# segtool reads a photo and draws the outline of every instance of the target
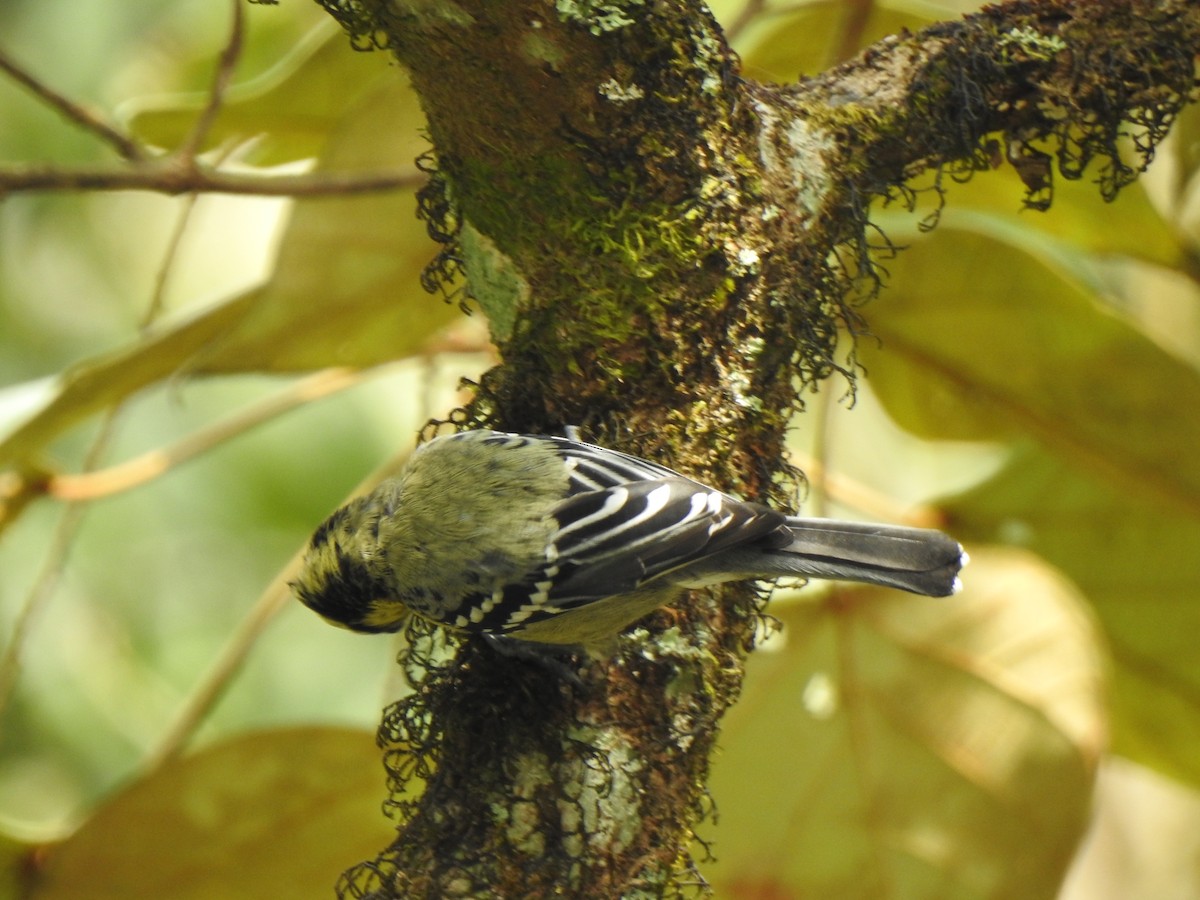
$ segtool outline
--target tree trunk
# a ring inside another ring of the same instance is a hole
[[[421,211],[446,248],[427,276],[447,290],[465,273],[467,295],[483,309],[503,358],[455,422],[540,433],[579,425],[589,440],[651,457],[746,495],[787,503],[796,482],[781,460],[782,437],[804,386],[855,368],[851,336],[862,328],[857,306],[880,286],[868,222],[869,204],[881,198],[911,202],[907,179],[927,171],[958,177],[1010,163],[1020,172],[1035,208],[1050,203],[1053,171],[1078,178],[1090,162],[1106,197],[1133,179],[1194,89],[1193,58],[1200,41],[1200,5],[1180,2],[1013,2],[914,34],[891,37],[821,77],[784,87],[747,81],[710,12],[694,0],[594,3],[536,0],[324,0],[358,45],[388,48],[408,70],[424,105],[435,150]],[[657,613],[627,635],[609,662],[580,664],[578,680],[472,642],[444,653],[443,636],[415,628],[403,661],[417,692],[391,709],[382,727],[401,825],[395,844],[343,877],[343,895],[393,897],[674,896],[698,881],[690,857],[695,827],[708,808],[704,781],[722,715],[738,694],[743,663],[760,620],[751,594],[730,590]],[[1132,131],[1136,161],[1123,162],[1117,146]]]

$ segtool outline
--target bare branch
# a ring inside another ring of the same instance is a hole
[[[164,764],[178,757],[245,663],[248,656],[265,630],[292,598],[290,583],[298,575],[305,547],[301,547],[276,575],[236,628],[206,674],[202,677],[184,703],[176,720],[163,737],[159,745],[142,762],[143,774],[153,772]],[[351,497],[366,493],[397,471],[408,458],[409,450],[390,459],[377,468],[352,491]]]
[[[368,376],[355,370],[334,368],[322,370],[291,385],[279,394],[272,396],[167,447],[150,451],[134,458],[102,470],[91,469],[79,474],[64,474],[51,476],[46,491],[56,498],[73,502],[93,500],[132,489],[163,475],[262,424],[324,397],[356,385]],[[387,369],[376,369],[374,375]]]
[[[156,155],[106,119],[55,91],[0,50],[0,69],[64,115],[115,148],[132,166],[100,165],[70,169],[44,164],[17,164],[0,167],[0,195],[30,191],[143,190],[173,195],[211,193],[259,196],[340,196],[419,187],[426,179],[420,172],[313,173],[269,176],[257,173],[224,171],[196,159],[219,114],[244,45],[244,14],[240,0],[232,0],[233,15],[230,34],[220,56],[207,102],[185,140],[177,150],[167,155]]]
[[[332,196],[415,188],[424,183],[426,176],[414,170],[404,172],[318,173],[267,176],[257,173],[237,173],[212,169],[198,163],[171,157],[148,161],[133,167],[102,166],[70,169],[41,165],[0,167],[0,194],[28,191],[99,190],[144,190],[174,195],[192,192],[266,196]]]
[[[232,19],[230,35],[220,55],[207,103],[184,142],[175,152],[182,157],[188,159],[195,157],[200,150],[219,113],[243,47],[244,29],[244,16],[241,0],[232,0]]]
[[[89,507],[86,503],[72,502],[67,505],[55,528],[42,565],[20,608],[12,625],[8,641],[0,655],[0,714],[7,708],[20,675],[22,655],[38,618],[54,596],[63,574],[85,513]],[[104,419],[86,454],[83,465],[84,473],[94,470],[107,450],[115,431],[116,410],[112,410]]]
[[[133,161],[138,161],[146,158],[146,152],[139,144],[98,113],[81,106],[48,86],[0,50],[0,69],[70,120],[92,133],[113,147],[122,158]]]

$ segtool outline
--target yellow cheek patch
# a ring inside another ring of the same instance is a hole
[[[400,601],[387,599],[377,599],[370,601],[368,611],[362,618],[362,624],[383,629],[392,629],[399,625],[410,612],[408,608]]]

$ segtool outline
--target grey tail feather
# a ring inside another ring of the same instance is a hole
[[[846,580],[881,585],[930,596],[948,596],[960,589],[959,573],[968,558],[960,544],[942,532],[928,529],[812,518],[787,517],[787,525],[791,535],[791,542],[772,549],[765,555],[782,574]]]

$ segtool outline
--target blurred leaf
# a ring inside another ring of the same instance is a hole
[[[825,602],[779,604],[771,611],[784,621],[785,648],[752,655],[743,699],[727,717],[711,783],[721,816],[715,837],[718,863],[704,870],[720,897],[822,898],[886,900],[1052,898],[1086,825],[1095,768],[1104,743],[1103,670],[1091,622],[1071,585],[1031,556],[1018,551],[974,550],[962,593],[951,599],[927,599],[862,588],[837,593]]]
[[[1106,760],[1098,778],[1091,830],[1077,857],[1058,900],[1195,900],[1200,894],[1200,827],[1200,794],[1141,766],[1117,757]]]
[[[437,331],[462,316],[457,306],[426,296],[419,285],[419,274],[436,250],[416,216],[412,191],[396,191],[366,196],[303,198],[296,201],[270,283],[227,301],[194,318],[145,337],[126,349],[89,361],[68,372],[52,400],[0,444],[0,464],[35,456],[56,436],[85,417],[120,402],[138,390],[177,374],[305,371],[332,366],[366,367],[417,353]],[[342,109],[342,119],[328,139],[319,169],[342,171],[382,168],[415,158],[424,148],[418,102],[406,84],[390,79],[361,98],[361,107]]]
[[[747,74],[754,78],[790,84],[802,75],[811,75],[823,70],[833,62],[830,58],[831,49],[841,43],[840,36],[846,24],[851,5],[834,0],[785,7],[781,13],[767,13],[756,16],[744,34],[739,36],[738,45]],[[934,19],[909,10],[897,8],[897,4],[872,4],[859,44],[864,47],[889,35],[900,33],[905,29],[918,30],[930,24]]]
[[[977,174],[966,183],[947,185],[947,204],[940,221],[947,226],[984,232],[1019,246],[1038,246],[1044,254],[1060,247],[1059,259],[1076,266],[1082,250],[1098,254],[1117,254],[1168,267],[1180,266],[1185,254],[1177,234],[1154,207],[1140,182],[1127,186],[1112,203],[1105,202],[1093,182],[1056,177],[1052,208],[1043,213],[1023,208],[1024,187],[1013,168],[1004,164],[999,170]],[[904,242],[886,225],[885,230],[892,238]],[[1113,227],[1114,221],[1120,221],[1120,227]]]
[[[68,840],[50,850],[32,896],[38,900],[154,897],[189,898],[329,897],[340,872],[375,854],[394,837],[394,828],[379,811],[385,790],[380,754],[368,732],[312,727],[261,733],[243,737],[203,751],[127,788],[103,807]]]
[[[245,160],[264,167],[318,156],[331,132],[349,108],[358,107],[368,95],[405,83],[403,70],[389,64],[388,55],[349,52],[345,33],[330,19],[325,19],[273,67],[252,80],[234,85],[227,93],[226,100],[202,150],[209,150],[229,142],[240,144],[259,137]],[[119,111],[131,132],[141,141],[168,149],[178,146],[189,134],[201,109],[208,103],[208,92],[148,96],[128,103]]]
[[[929,438],[1004,439],[1016,434],[1030,434],[1060,455],[1110,481],[1192,512],[1200,512],[1200,466],[1194,449],[1200,445],[1200,416],[1180,413],[1200,408],[1200,373],[1165,352],[1132,325],[1095,302],[1091,294],[1035,256],[974,233],[942,227],[933,238],[916,243],[887,265],[892,276],[887,294],[870,310],[870,328],[882,341],[882,349],[865,340],[859,349],[876,391],[891,414],[905,427]]]
[[[426,296],[419,284],[420,273],[437,251],[417,216],[413,191],[396,191],[364,196],[301,198],[296,201],[270,282],[259,291],[249,316],[197,366],[200,372],[293,371],[336,366],[369,366],[416,353],[435,332],[462,316],[457,306]],[[409,163],[428,147],[420,131],[423,120],[416,97],[407,84],[393,79],[362,97],[358,106],[347,108],[331,134],[319,165],[319,171],[378,170]]]
[[[1171,139],[1168,146],[1177,168],[1173,192],[1175,196],[1182,196],[1194,180],[1195,176],[1200,169],[1200,108],[1193,104],[1184,107],[1180,112],[1176,121],[1172,127]]]
[[[1194,104],[1181,109],[1177,122],[1173,127],[1166,148],[1174,165],[1172,172],[1171,195],[1175,202],[1172,212],[1180,231],[1186,235],[1192,252],[1188,268],[1195,280],[1197,265],[1197,246],[1200,242],[1200,107]]]
[[[1137,495],[1121,492],[1037,448],[1029,446],[1015,456],[1004,470],[981,486],[943,503],[957,536],[969,540],[1006,540],[1026,545],[1069,575],[1090,599],[1104,625],[1115,665],[1112,695],[1114,751],[1199,786],[1200,760],[1194,749],[1200,745],[1200,658],[1195,651],[1195,636],[1200,633],[1200,575],[1195,548],[1200,547],[1200,521]]]
[[[928,436],[985,439],[1035,438],[1041,447],[1025,449],[998,477],[950,503],[947,512],[957,537],[1016,542],[1033,549],[1071,576],[1095,605],[1114,653],[1114,739],[1117,751],[1194,784],[1200,783],[1200,766],[1190,749],[1200,743],[1200,663],[1190,646],[1200,627],[1200,572],[1193,561],[1200,541],[1200,417],[1200,373],[1148,338],[1138,327],[1097,301],[1097,286],[1083,278],[1089,256],[1066,243],[980,213],[948,217],[963,228],[941,228],[889,262],[890,287],[870,313],[871,329],[882,338],[882,349],[865,342],[861,349],[874,388],[892,415],[908,428]],[[1135,242],[1148,223],[1135,216],[1108,230]]]
[[[26,896],[26,887],[37,850],[35,846],[0,829],[0,900],[13,900]]]
[[[43,450],[54,437],[91,414],[116,404],[143,387],[171,376],[199,351],[227,333],[247,314],[253,295],[244,295],[168,330],[152,333],[129,348],[88,361],[65,372],[57,388],[39,410],[0,441],[0,466],[23,461]]]

